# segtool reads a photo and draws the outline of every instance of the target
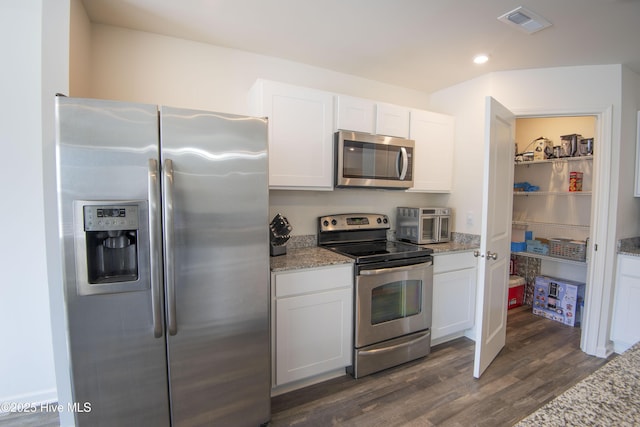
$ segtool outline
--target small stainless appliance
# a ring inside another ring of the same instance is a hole
[[[560,157],[573,157],[579,154],[578,151],[578,142],[583,137],[579,134],[570,134],[561,136],[561,153]]]
[[[380,214],[340,214],[319,217],[318,242],[320,246],[355,259],[354,310],[354,343],[353,364],[347,371],[357,378],[425,356],[430,353],[433,285],[433,263],[432,250],[415,245],[387,240],[385,235],[390,227],[388,216]]]
[[[413,187],[413,165],[415,142],[411,140],[386,136],[347,131],[340,131],[335,134],[336,154],[336,183],[336,187],[366,187],[404,189]]]
[[[451,208],[427,208],[405,207],[397,207],[396,230],[396,238],[400,240],[407,241],[418,244],[423,244],[449,242],[451,234]]]

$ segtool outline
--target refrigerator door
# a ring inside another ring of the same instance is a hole
[[[149,209],[150,159],[157,161],[159,156],[157,106],[60,97],[56,101],[57,131],[57,168],[58,172],[60,231],[62,240],[64,289],[52,289],[51,292],[63,292],[66,306],[55,308],[66,312],[66,325],[53,325],[57,328],[68,328],[67,344],[71,361],[55,361],[71,365],[72,396],[59,395],[60,403],[68,410],[67,404],[76,405],[76,425],[84,426],[169,425],[169,402],[167,388],[166,348],[162,320],[154,315],[162,301],[152,302],[149,232]],[[112,249],[116,252],[129,244],[124,274],[115,279],[109,272],[118,270],[114,260],[100,265],[101,279],[90,277],[92,269],[85,266]],[[127,220],[127,234],[91,230],[90,221],[99,216],[113,226],[113,221]],[[101,238],[106,244],[94,244]]]
[[[168,348],[172,425],[212,425],[255,426],[270,420],[270,361],[268,308],[269,304],[267,133],[266,120],[207,112],[161,107],[161,156],[162,160],[165,245],[165,269]]]

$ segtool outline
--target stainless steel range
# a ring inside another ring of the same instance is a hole
[[[433,282],[433,265],[432,250],[411,244],[386,240],[390,224],[388,216],[380,214],[337,214],[319,217],[318,234],[318,244],[325,248],[355,259],[354,338],[353,364],[347,371],[357,378],[425,356],[430,353]]]

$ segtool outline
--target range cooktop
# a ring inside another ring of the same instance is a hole
[[[408,243],[387,240],[386,234],[390,226],[388,216],[380,214],[337,214],[319,218],[318,244],[322,247],[352,258],[358,263],[370,263],[374,262],[409,259],[428,256],[432,254],[433,250]]]

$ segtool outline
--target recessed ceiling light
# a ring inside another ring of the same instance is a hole
[[[474,57],[473,62],[476,64],[482,64],[486,63],[489,59],[488,55],[484,54],[479,54]]]
[[[521,6],[497,18],[502,22],[504,22],[529,34],[532,34],[548,27],[552,25],[549,21],[532,11]]]

